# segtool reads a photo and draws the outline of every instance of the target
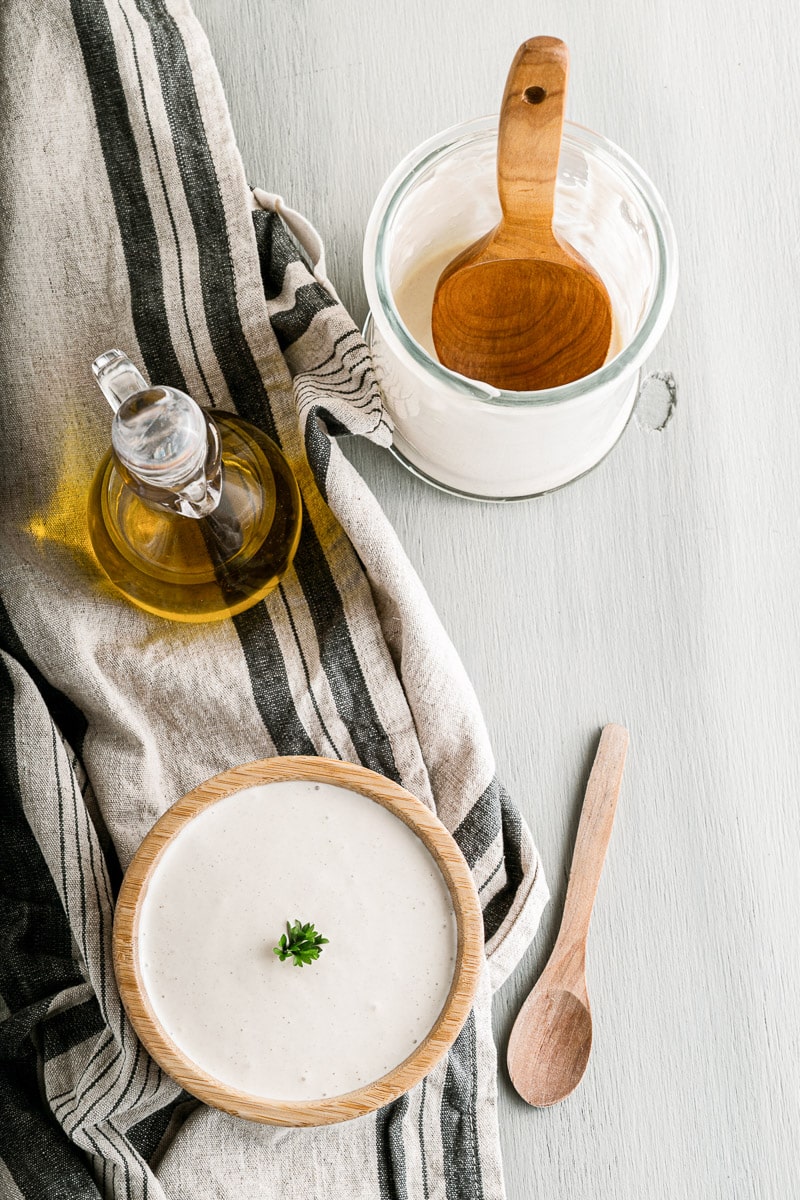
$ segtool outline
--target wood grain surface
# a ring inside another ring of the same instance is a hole
[[[483,923],[479,901],[467,863],[446,828],[424,804],[397,784],[361,766],[318,757],[286,756],[244,764],[213,777],[177,801],[157,822],[145,838],[127,869],[115,908],[113,936],[114,969],[123,1003],[141,1041],[158,1064],[191,1094],[224,1111],[253,1121],[282,1126],[316,1126],[354,1119],[386,1105],[420,1082],[453,1044],[472,1007],[482,968]],[[312,1101],[273,1100],[250,1094],[220,1082],[182,1052],[158,1020],[145,986],[139,958],[138,931],[141,908],[149,883],[166,847],[199,813],[228,796],[246,788],[289,779],[325,783],[355,791],[381,805],[406,824],[419,837],[437,863],[451,895],[457,926],[457,946],[453,980],[444,1006],[431,1031],[404,1061],[378,1080],[343,1095]]]
[[[571,1098],[553,1109],[532,1111],[500,1075],[500,1120],[509,1200],[751,1200],[800,1196],[800,1038],[798,744],[800,441],[796,356],[800,326],[798,22],[792,6],[774,0],[752,7],[673,0],[666,4],[502,0],[422,2],[194,0],[221,72],[249,180],[279,193],[314,220],[326,238],[330,274],[359,321],[366,308],[360,274],[361,239],[373,198],[392,167],[418,142],[458,120],[494,111],[512,52],[529,35],[560,35],[572,52],[568,117],[598,130],[626,149],[654,179],[674,218],[681,256],[681,284],[671,324],[650,366],[675,375],[678,403],[663,433],[649,406],[598,470],[561,492],[518,506],[477,505],[436,493],[406,473],[388,454],[358,443],[348,450],[393,522],[473,679],[494,742],[501,776],[532,824],[553,893],[538,939],[494,1004],[501,1051],[517,1011],[549,955],[557,931],[582,795],[600,726],[615,719],[632,731],[625,789],[594,915],[589,955],[595,1044],[585,1080]]]

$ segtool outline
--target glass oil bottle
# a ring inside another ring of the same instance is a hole
[[[94,376],[114,412],[111,447],[97,469],[89,496],[89,532],[97,559],[113,585],[134,604],[161,617],[184,622],[206,622],[232,616],[260,602],[273,589],[290,566],[299,541],[302,513],[300,494],[292,470],[277,445],[252,424],[233,414],[203,410],[187,394],[167,386],[150,386],[125,354],[110,349],[93,362]]]

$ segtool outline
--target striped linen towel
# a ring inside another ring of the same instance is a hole
[[[331,436],[347,432],[386,444],[391,436],[365,346],[345,311],[307,267],[278,214],[260,207],[246,185],[218,78],[204,35],[184,0],[5,0],[2,9],[2,454],[1,768],[5,795],[0,817],[0,1192],[3,1200],[108,1197],[143,1200],[366,1198],[492,1200],[503,1195],[496,1112],[496,1060],[490,1026],[490,995],[514,966],[535,930],[547,892],[530,834],[498,780],[475,696],[418,580],[380,509]],[[110,962],[111,923],[120,876],[147,830],[177,797],[224,768],[264,756],[322,754],[364,764],[404,785],[434,808],[453,832],[474,873],[484,910],[487,966],[475,1008],[453,1049],[422,1084],[377,1115],[321,1130],[287,1130],[250,1124],[197,1103],[159,1070],[138,1042],[121,1006]],[[153,381],[175,384],[211,407],[237,410],[280,442],[296,473],[306,509],[295,567],[267,601],[229,621],[207,626],[173,625],[132,608],[105,584],[89,548],[85,510],[88,483],[109,439],[109,413],[90,378],[89,362],[111,344],[124,348]]]

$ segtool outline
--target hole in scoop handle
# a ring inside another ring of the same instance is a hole
[[[562,40],[551,37],[538,37],[526,41],[518,50],[510,69],[502,102],[498,135],[497,178],[505,238],[519,237],[521,250],[532,245],[551,245],[554,240],[552,225],[557,170],[561,145],[569,66],[568,48]]]

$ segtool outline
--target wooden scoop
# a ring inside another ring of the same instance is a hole
[[[614,819],[629,740],[628,731],[620,725],[608,724],[603,730],[585,795],[572,863],[562,922],[554,950],[543,972],[519,1013],[509,1040],[507,1060],[511,1081],[524,1100],[538,1107],[552,1106],[573,1091],[583,1077],[591,1050],[592,1023],[585,973],[585,953],[591,914]]]
[[[552,225],[557,170],[561,141],[568,71],[568,50],[560,39],[539,36],[521,45],[511,66],[501,107],[497,157],[497,178],[502,217],[499,225],[456,257],[443,272],[437,284],[432,313],[433,340],[440,361],[450,369],[504,390],[538,390],[569,383],[600,368],[608,354],[612,325],[611,301],[601,279],[583,257],[554,232]]]

